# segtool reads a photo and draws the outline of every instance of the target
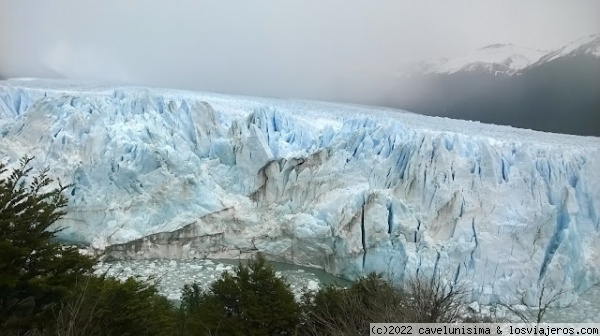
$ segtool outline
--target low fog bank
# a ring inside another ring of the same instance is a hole
[[[418,113],[460,119],[480,121],[486,123],[505,125],[548,132],[590,136],[600,136],[600,58],[591,56],[583,56],[554,61],[526,70],[515,76],[496,76],[483,72],[461,72],[448,75],[435,74],[425,75],[417,75],[399,82],[395,90],[397,94],[384,103],[388,106],[405,109]]]
[[[4,78],[21,77],[60,78],[97,81],[127,85],[161,87],[267,97],[322,100],[406,108],[429,114],[444,114],[453,117],[475,117],[480,120],[523,126],[527,123],[494,118],[484,103],[477,113],[464,114],[465,105],[434,104],[430,106],[423,103],[456,98],[429,81],[401,83],[400,73],[404,65],[444,57],[453,58],[491,43],[512,43],[538,49],[552,50],[583,36],[600,31],[600,23],[597,19],[600,3],[595,0],[579,0],[572,2],[541,0],[527,1],[477,2],[466,0],[426,2],[417,0],[397,1],[393,0],[350,2],[339,0],[320,2],[264,0],[259,2],[213,1],[148,2],[144,0],[88,2],[56,0],[54,1],[0,1],[0,73]]]

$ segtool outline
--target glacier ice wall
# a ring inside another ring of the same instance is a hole
[[[94,88],[0,81],[0,154],[13,161],[25,154],[35,155],[34,164],[72,184],[68,214],[61,222],[61,239],[90,244],[120,258],[150,258],[235,257],[262,251],[272,259],[317,267],[351,278],[369,271],[380,271],[398,280],[416,272],[438,272],[451,281],[465,279],[474,289],[474,298],[482,302],[504,300],[518,293],[531,302],[545,279],[573,291],[564,299],[568,302],[600,279],[600,249],[598,242],[600,223],[600,139],[558,135],[374,109],[333,104],[270,100],[140,88]]]

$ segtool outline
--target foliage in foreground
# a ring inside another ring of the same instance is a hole
[[[62,192],[68,187],[60,186],[51,189],[52,181],[44,170],[40,175],[31,176],[31,168],[26,167],[32,159],[24,158],[18,168],[9,172],[5,165],[0,164],[0,181],[0,330],[18,334],[33,326],[40,327],[53,318],[52,309],[56,308],[56,304],[68,295],[70,288],[78,278],[88,273],[94,264],[94,260],[79,254],[76,248],[63,246],[52,240],[58,231],[49,228],[66,213],[62,210],[68,202]]]
[[[155,287],[150,284],[130,278],[123,282],[102,276],[100,277],[89,277],[78,283],[75,289],[68,298],[64,300],[56,318],[55,335],[83,335],[97,336],[104,335],[108,336],[119,335],[174,335],[176,319],[175,312],[172,306],[165,297],[159,295]]]
[[[212,284],[209,291],[203,292],[198,284],[186,285],[183,290],[181,310],[182,318],[182,334],[188,335],[289,335],[293,333],[300,320],[300,305],[295,300],[293,293],[283,279],[277,277],[273,269],[266,261],[260,253],[256,258],[248,261],[247,265],[241,265],[236,268],[234,277],[225,271],[220,278]]]
[[[2,335],[173,335],[174,310],[163,296],[159,296],[155,287],[132,279],[122,283],[114,279],[92,276],[92,268],[97,260],[80,254],[75,247],[66,247],[53,240],[60,229],[53,229],[54,225],[65,213],[63,209],[68,204],[63,192],[70,186],[53,186],[54,181],[48,177],[47,170],[36,175],[27,167],[31,159],[23,158],[19,167],[9,170],[5,165],[0,164],[0,206],[0,330]]]
[[[409,279],[406,283],[405,289],[399,289],[393,286],[379,274],[372,273],[364,277],[360,278],[347,289],[336,287],[327,287],[315,293],[308,293],[304,299],[305,307],[308,318],[306,323],[303,327],[304,334],[313,335],[369,335],[369,323],[377,322],[382,323],[426,323],[459,322],[462,312],[466,311],[463,299],[463,292],[460,286],[448,284],[440,277],[427,278],[421,277]]]
[[[462,300],[463,292],[461,287],[444,282],[440,277],[411,279],[404,290],[397,289],[380,275],[373,273],[356,281],[348,289],[331,286],[325,287],[316,292],[306,292],[300,303],[295,302],[291,290],[278,276],[259,253],[256,259],[250,260],[247,266],[239,266],[233,276],[226,272],[204,293],[199,284],[185,285],[182,299],[180,331],[182,335],[369,335],[369,322],[419,322],[424,323],[457,322],[466,308]]]

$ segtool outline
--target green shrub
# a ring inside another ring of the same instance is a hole
[[[174,335],[176,319],[175,310],[165,297],[158,294],[157,290],[153,285],[131,278],[123,282],[113,278],[99,277],[89,277],[78,283],[68,299],[64,301],[58,315],[56,324],[57,334],[62,335],[104,335],[108,336],[117,335],[146,335],[151,336]]]
[[[460,286],[453,286],[445,282],[438,276],[432,278],[418,277],[407,280],[406,289],[396,288],[378,274],[373,273],[358,279],[347,289],[328,286],[315,293],[309,293],[304,296],[303,303],[305,320],[302,326],[302,334],[309,335],[369,335],[369,323],[415,323],[458,322],[465,307],[462,297],[463,292]]]
[[[325,287],[314,293],[308,293],[304,298],[305,315],[306,319],[303,325],[303,334],[312,335],[369,335],[369,323],[378,322],[404,322],[405,305],[406,301],[402,292],[398,291],[393,287],[378,274],[373,273],[360,278],[352,284],[350,288],[346,289],[331,286]]]
[[[260,253],[255,259],[249,260],[247,265],[241,265],[235,269],[235,275],[224,272],[220,278],[212,284],[209,291],[203,292],[198,284],[186,285],[183,291],[181,309],[182,318],[181,323],[182,335],[292,335],[300,320],[300,306],[295,300],[292,292],[284,280],[276,276],[275,272]]]

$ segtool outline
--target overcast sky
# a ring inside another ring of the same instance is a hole
[[[409,1],[395,0],[329,1],[317,0],[237,1],[231,0],[197,1],[105,0],[101,1],[61,0],[0,0],[0,76],[7,77],[60,76],[69,78],[124,82],[132,84],[271,96],[328,99],[345,90],[358,90],[376,101],[378,88],[385,86],[404,63],[459,55],[489,44],[510,42],[524,46],[547,49],[556,48],[585,35],[600,32],[600,0],[554,1],[549,0],[531,1]]]

